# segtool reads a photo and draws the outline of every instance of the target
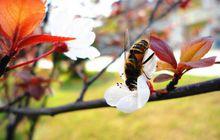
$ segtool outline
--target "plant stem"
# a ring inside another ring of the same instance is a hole
[[[36,62],[42,58],[43,58],[51,54],[55,51],[55,46],[54,48],[50,50],[42,55],[31,60],[18,64],[13,66],[9,66],[7,69],[7,70],[11,70],[22,66],[30,64],[34,62]]]
[[[177,87],[175,87],[178,83],[178,82],[182,75],[174,74],[174,77],[171,82],[167,85],[166,90],[169,91],[173,90]]]
[[[7,55],[5,55],[0,61],[0,77],[5,73],[6,69],[7,66],[11,59],[11,57]]]

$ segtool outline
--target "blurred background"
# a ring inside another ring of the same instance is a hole
[[[102,56],[94,60],[85,63],[85,68],[89,71],[99,71],[109,63],[113,58],[123,50],[123,46],[125,42],[124,35],[127,29],[129,32],[130,40],[134,39],[143,29],[147,24],[149,16],[155,5],[158,0],[106,0],[83,0],[79,1],[73,1],[72,4],[77,6],[73,7],[78,15],[85,17],[93,18],[97,27],[95,29],[96,37],[96,41],[94,45],[98,48],[102,55]],[[171,12],[164,18],[154,23],[152,27],[141,37],[146,40],[149,34],[155,34],[167,42],[168,42],[175,52],[177,59],[179,58],[179,49],[185,44],[200,37],[209,36],[213,36],[215,40],[212,51],[206,56],[216,56],[220,53],[218,50],[220,47],[220,17],[219,0],[183,0],[183,2],[177,10]],[[219,75],[216,72],[220,67],[216,66],[210,68],[205,68],[188,72],[194,75]],[[176,0],[163,0],[163,4],[159,8],[157,15],[164,13],[166,8],[176,2]],[[117,72],[119,64],[117,62],[108,68],[108,72]],[[51,12],[59,0],[51,0],[50,8]],[[48,32],[50,29],[50,24],[47,25]]]
[[[113,108],[103,108],[62,114],[52,117],[41,117],[38,121],[34,136],[34,140],[39,140],[43,139],[50,140],[62,139],[67,140],[71,139],[84,140],[108,140],[112,139],[119,140],[140,140],[145,139],[166,140],[170,139],[185,140],[192,140],[196,139],[207,140],[220,140],[220,94],[216,92],[209,94],[158,102],[150,103],[143,108],[131,114],[124,114]],[[51,87],[52,93],[48,94],[48,98],[47,107],[52,107],[69,103],[76,100],[82,88],[83,83],[78,74],[81,70],[88,78],[101,70],[119,54],[123,49],[123,44],[125,43],[124,32],[128,29],[131,40],[135,38],[143,29],[147,25],[149,16],[158,0],[72,0],[75,6],[77,13],[84,17],[88,17],[94,19],[96,26],[95,30],[96,38],[94,45],[101,52],[101,56],[93,60],[83,60],[79,59],[75,61],[70,60],[64,56],[59,56],[55,73],[57,77]],[[154,23],[152,27],[141,37],[147,39],[150,33],[158,36],[167,42],[173,49],[178,60],[180,48],[186,43],[197,38],[205,36],[213,36],[215,40],[212,50],[206,56],[218,56],[217,61],[219,60],[220,48],[220,0],[191,0],[182,4],[176,9],[160,20]],[[115,63],[108,68],[107,72],[92,85],[85,96],[85,100],[103,98],[105,90],[117,82],[121,81],[117,71],[120,66],[117,60]],[[211,67],[192,70],[188,74],[184,75],[179,85],[190,84],[215,78],[220,76],[220,66],[215,65]],[[41,60],[37,64],[37,74],[44,76],[48,76],[54,65],[51,56]],[[48,13],[46,21],[42,26],[46,33],[50,31],[50,13],[58,2],[62,0],[48,0]],[[25,139],[30,124],[19,125],[16,135],[16,139]],[[166,8],[173,4],[177,0],[163,0],[156,15],[164,12]],[[158,84],[154,84],[156,88],[161,88],[165,87],[167,82]],[[5,133],[0,131],[0,139],[4,139]],[[2,131],[6,124],[4,122],[0,127]],[[34,101],[35,106],[39,106],[37,101]]]

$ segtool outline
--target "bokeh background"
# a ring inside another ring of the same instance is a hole
[[[34,140],[55,140],[59,139],[68,140],[108,140],[112,139],[119,140],[143,140],[147,139],[156,140],[166,140],[170,139],[185,140],[194,140],[198,139],[205,140],[220,140],[220,95],[218,91],[213,93],[185,98],[149,103],[143,108],[131,114],[125,114],[118,111],[114,108],[104,108],[67,113],[51,117],[41,117],[38,122],[34,136]],[[101,56],[93,60],[81,60],[73,61],[63,56],[64,61],[59,61],[59,72],[57,72],[58,77],[52,85],[52,93],[48,94],[48,98],[47,107],[53,107],[69,103],[76,100],[82,88],[82,81],[77,74],[77,70],[82,70],[89,76],[93,76],[109,63],[113,58],[123,50],[124,38],[124,33],[128,28],[131,39],[136,37],[146,25],[148,21],[149,15],[155,5],[156,0],[81,0],[77,1],[73,0],[73,5],[75,5],[76,11],[82,12],[85,17],[93,18],[96,23],[95,34],[96,32],[96,40],[94,45],[101,52]],[[178,59],[180,48],[183,44],[200,37],[207,36],[213,36],[215,40],[212,50],[206,56],[220,56],[220,0],[191,0],[187,5],[180,7],[173,11],[167,16],[153,24],[152,28],[142,37],[146,39],[150,33],[158,36],[169,43]],[[117,61],[110,66],[105,74],[92,85],[85,96],[85,100],[102,98],[106,89],[117,82],[121,80],[117,72],[119,65]],[[220,76],[220,66],[215,66],[194,70],[183,76],[179,85],[190,84],[215,78]],[[50,56],[37,62],[38,74],[44,76],[51,72],[53,64]],[[25,139],[30,124],[24,122],[24,125],[19,125],[16,135],[16,139]],[[49,32],[50,28],[50,11],[53,10],[53,2],[59,0],[48,0],[48,23],[43,25],[45,32]],[[174,0],[164,0],[157,15],[164,11]],[[0,124],[0,139],[4,139],[5,135],[4,130],[6,123]],[[156,88],[161,88],[165,87],[167,83],[166,82],[159,84],[154,84]],[[39,105],[36,100],[33,104]]]

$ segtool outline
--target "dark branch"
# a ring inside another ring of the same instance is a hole
[[[8,114],[13,116],[11,117],[9,117],[9,122],[7,126],[6,133],[7,131],[6,138],[8,140],[13,140],[15,136],[16,130],[20,122],[23,120],[24,116],[23,114],[14,114],[16,115],[12,114]],[[18,108],[22,107],[26,107],[28,106],[30,101],[30,97],[28,96],[24,96],[27,98],[23,101],[25,102],[20,101],[18,107]]]
[[[178,82],[180,79],[182,75],[174,74],[174,77],[173,78],[166,87],[167,92],[168,91],[173,91],[171,90],[175,89],[175,87],[178,83]]]
[[[0,111],[1,111],[5,108],[13,105],[19,102],[25,98],[28,94],[26,93],[17,97],[12,101],[5,105],[0,107]]]
[[[28,138],[29,140],[33,140],[33,137],[35,132],[36,126],[40,118],[40,116],[34,116],[34,117],[30,119],[30,124],[31,122],[30,127],[30,129],[28,134]],[[46,96],[43,101],[41,107],[45,107],[47,103],[48,97],[49,96]]]
[[[7,55],[5,55],[0,61],[0,77],[5,73],[6,69],[7,66],[11,59],[11,57]]]
[[[52,115],[50,116],[56,115],[62,113],[70,112],[79,110],[92,109],[96,108],[109,107],[107,103],[106,103],[104,99],[97,99],[99,100],[94,100],[90,101],[73,103],[57,107],[47,108],[36,109],[30,108],[19,108],[9,107],[4,109],[3,111],[7,112],[11,112],[13,113],[27,115],[31,116],[32,115],[36,116],[41,115]],[[183,97],[190,96],[207,93],[220,90],[220,78],[216,79],[189,85],[185,86],[179,87],[171,91],[167,94],[162,94],[156,93],[151,96],[149,100],[149,102],[154,101],[165,100],[170,99]]]
[[[162,0],[158,0],[158,1],[155,6],[155,7],[152,12],[150,16],[148,21],[149,21],[150,24],[154,19],[155,17],[155,15],[160,5],[163,1]]]

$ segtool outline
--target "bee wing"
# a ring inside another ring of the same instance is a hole
[[[122,53],[121,57],[120,55],[118,62],[119,60],[119,64],[118,71],[120,76],[124,81],[125,79],[125,75],[124,71],[125,67],[125,63],[126,61],[124,56],[128,55],[127,54],[127,52],[123,52],[125,53]]]
[[[148,77],[151,78],[153,74],[156,70],[157,60],[156,56],[154,55],[150,60],[143,65],[143,70]],[[143,57],[143,62],[149,58],[151,54],[152,55],[154,52],[150,49],[148,49],[145,54],[144,59]]]
[[[129,32],[127,29],[124,35],[124,51],[120,57],[119,60],[119,64],[120,62],[119,67],[119,74],[122,79],[125,80],[125,75],[124,71],[125,67],[125,63],[128,55],[127,49],[131,46],[130,41],[130,37]]]
[[[128,88],[124,85],[121,85],[117,86],[119,85],[115,85],[111,87],[105,92],[105,93],[104,97],[108,105],[112,106],[116,106],[121,98],[122,98],[130,94],[130,92]]]
[[[124,52],[128,51],[126,50],[129,49],[131,45],[130,38],[129,30],[127,29],[124,33],[124,47],[123,45],[124,49]]]
[[[138,108],[139,108],[143,107],[148,100],[150,96],[150,90],[148,85],[146,81],[147,81],[146,77],[143,75],[142,75],[138,77],[137,82],[137,95],[138,93],[137,100],[137,104]]]

